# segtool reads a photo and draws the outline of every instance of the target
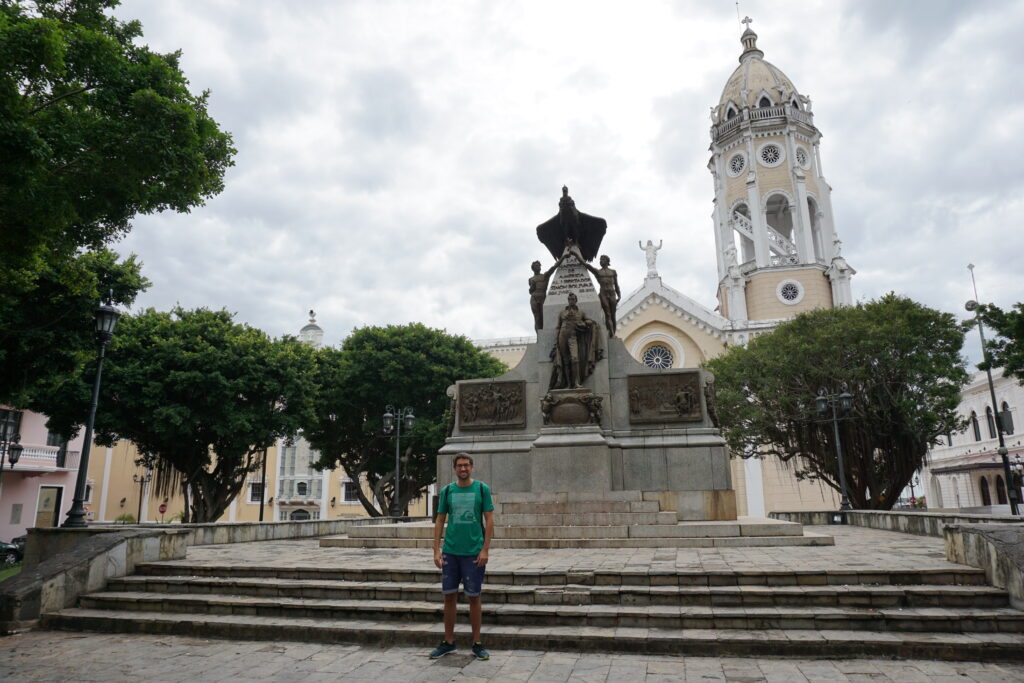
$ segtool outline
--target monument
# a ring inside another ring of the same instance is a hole
[[[614,499],[619,491],[659,502],[662,510],[673,510],[680,521],[736,520],[736,509],[727,453],[714,412],[712,375],[699,369],[653,369],[638,363],[615,335],[615,307],[621,295],[616,275],[606,254],[600,257],[600,270],[588,264],[598,255],[607,227],[606,220],[580,212],[564,186],[557,215],[537,227],[537,236],[557,261],[546,273],[534,262],[529,294],[538,336],[517,367],[497,378],[460,380],[452,389],[454,419],[449,436],[437,459],[438,484],[443,485],[452,479],[451,457],[463,451],[473,455],[477,475],[501,495],[566,493],[599,501]]]

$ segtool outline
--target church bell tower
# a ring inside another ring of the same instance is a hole
[[[726,83],[718,105],[711,109],[712,120],[709,170],[714,180],[714,221],[719,284],[718,296],[722,315],[734,323],[787,319],[804,310],[852,304],[850,281],[855,272],[844,260],[835,228],[829,186],[822,172],[820,146],[821,132],[815,127],[810,98],[800,93],[782,71],[762,58],[764,54],[757,46],[757,35],[749,26],[751,20],[746,18],[739,64]]]

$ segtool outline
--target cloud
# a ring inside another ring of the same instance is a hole
[[[141,216],[120,250],[138,252],[154,285],[139,305],[225,307],[274,335],[297,332],[312,307],[332,344],[357,326],[417,320],[479,339],[532,333],[525,283],[532,259],[550,260],[533,228],[556,212],[561,185],[567,183],[581,210],[610,221],[602,252],[611,255],[625,293],[640,285],[646,269],[637,240],[665,240],[657,265],[666,283],[713,309],[717,276],[711,218],[713,191],[707,168],[708,112],[737,63],[742,28],[730,3],[651,2],[640,11],[624,5],[583,2],[547,3],[312,1],[297,3],[227,0],[206,3],[126,1],[116,14],[144,21],[145,42],[161,52],[183,49],[182,65],[195,91],[210,89],[212,115],[234,135],[239,152],[222,194],[188,215]],[[1024,46],[1015,34],[1024,21],[1024,3],[812,1],[788,4],[745,1],[765,56],[813,99],[816,123],[824,135],[821,153],[846,258],[856,270],[854,296],[868,299],[892,290],[955,313],[972,293],[965,263],[975,262],[981,297],[1006,306],[1024,298],[1018,265],[1024,234],[1017,226],[1024,194],[1014,152],[1024,119],[1024,95],[1012,85]]]

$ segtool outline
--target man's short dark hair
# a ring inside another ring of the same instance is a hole
[[[457,465],[459,460],[467,460],[471,466],[475,463],[474,462],[471,456],[467,453],[460,453],[453,457],[453,468]]]

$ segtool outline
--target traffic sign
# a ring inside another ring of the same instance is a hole
[[[165,513],[167,509],[167,505],[165,503],[161,503],[158,508],[158,510],[161,515]]]

